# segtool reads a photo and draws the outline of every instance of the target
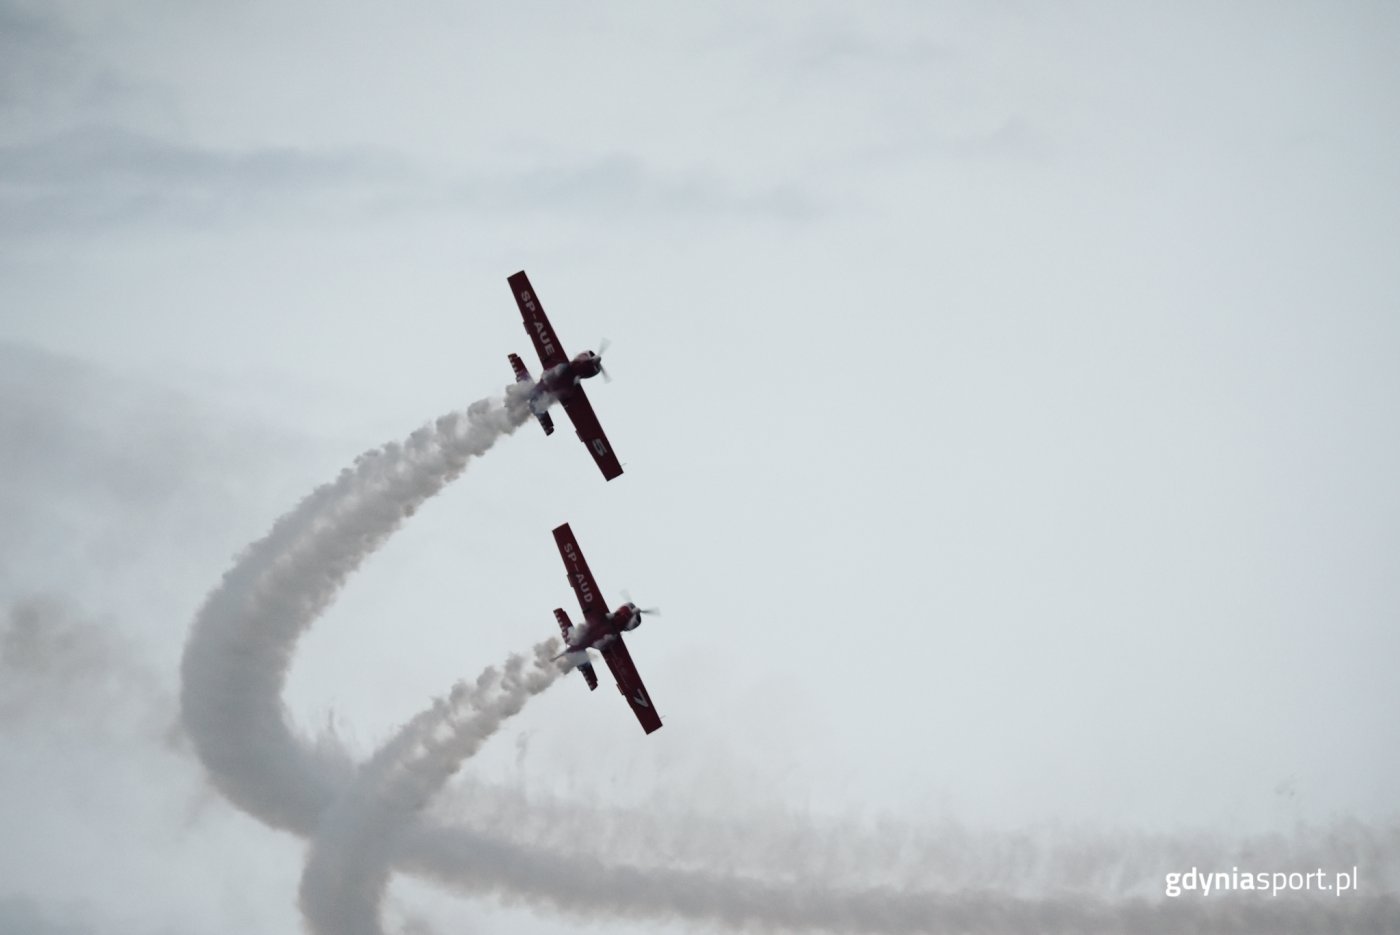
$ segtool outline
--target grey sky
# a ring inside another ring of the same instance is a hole
[[[507,384],[506,352],[529,352],[504,277],[524,267],[571,353],[609,337],[611,382],[589,392],[628,473],[605,486],[567,430],[548,439],[528,424],[417,514],[365,567],[298,648],[285,702],[309,731],[328,721],[364,755],[451,683],[550,634],[550,609],[571,602],[548,530],[569,520],[604,589],[666,610],[628,641],[668,726],[644,739],[619,701],[569,678],[537,699],[469,764],[470,779],[594,810],[604,840],[639,809],[681,829],[725,820],[902,823],[979,835],[1051,825],[1087,835],[1250,836],[1339,821],[1393,830],[1400,605],[1400,266],[1400,22],[1389,4],[874,4],[715,5],[681,11],[636,3],[490,5],[5,3],[0,9],[0,587],[6,613],[35,599],[111,630],[134,699],[89,726],[101,742],[45,734],[45,715],[0,721],[0,837],[34,844],[0,851],[0,918],[63,932],[115,917],[131,932],[293,930],[302,844],[243,818],[202,787],[198,766],[150,725],[173,721],[178,658],[195,610],[239,550],[356,455]],[[397,881],[393,911],[447,925],[567,932],[574,923]],[[179,894],[148,897],[169,876]]]

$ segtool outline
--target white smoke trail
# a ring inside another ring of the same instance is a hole
[[[293,732],[280,700],[296,642],[340,590],[347,577],[419,506],[464,470],[468,462],[518,427],[529,415],[520,383],[508,387],[505,402],[480,401],[415,432],[403,445],[391,443],[361,456],[333,482],[318,488],[278,521],[268,536],[249,547],[208,598],[196,618],[183,656],[181,706],[185,727],[216,786],[235,804],[273,826],[308,835],[324,809],[353,776],[353,764],[338,747],[306,743]]]
[[[300,888],[300,906],[311,930],[318,935],[382,935],[381,904],[391,874],[395,836],[479,746],[532,697],[553,684],[562,669],[553,659],[559,641],[551,639],[535,646],[533,667],[524,672],[525,656],[512,656],[502,673],[487,668],[474,685],[458,684],[446,700],[441,700],[412,720],[366,763],[347,792],[329,809],[311,845]]]
[[[783,867],[763,876],[742,875],[719,869],[723,863],[696,869],[615,862],[606,854],[580,860],[577,854],[533,848],[526,844],[453,829],[425,827],[415,836],[404,836],[401,864],[468,893],[491,893],[503,899],[552,908],[562,914],[587,919],[626,919],[638,922],[687,918],[736,928],[897,933],[960,932],[1005,935],[1064,933],[1236,933],[1394,933],[1400,905],[1390,892],[1372,893],[1345,899],[1288,893],[1270,900],[1233,893],[1210,899],[1109,898],[1082,892],[1026,897],[987,885],[948,890],[934,885],[855,885],[823,873],[793,878]],[[633,834],[647,836],[651,823],[639,820],[632,827]]]
[[[236,805],[273,826],[311,838],[343,791],[352,787],[356,767],[342,750],[296,736],[281,703],[282,692],[296,642],[360,563],[420,505],[528,416],[521,388],[512,386],[504,403],[483,402],[363,457],[334,482],[316,490],[247,551],[206,601],[193,626],[182,664],[182,713],[188,734],[217,787]],[[1394,898],[1384,893],[1328,903],[1282,899],[1271,903],[1116,900],[1078,894],[1036,900],[991,890],[889,885],[851,886],[823,871],[795,881],[737,874],[707,866],[688,869],[601,859],[583,864],[505,834],[417,822],[398,835],[394,863],[462,889],[520,899],[573,915],[658,920],[685,918],[733,926],[896,932],[930,931],[1034,932],[1201,931],[1237,932],[1388,931],[1398,911]],[[335,836],[352,830],[332,831],[325,866],[308,885],[313,889],[334,876]],[[346,867],[367,884],[366,912],[377,906],[375,869]],[[1395,853],[1393,840],[1380,843],[1382,853]]]
[[[1164,871],[1193,865],[1248,866],[1266,859],[1270,865],[1289,868],[1365,866],[1368,888],[1379,891],[1400,889],[1400,825],[1375,826],[1351,819],[1295,828],[1292,832],[1232,836],[1217,832],[1108,832],[1048,824],[999,833],[975,828],[950,818],[884,816],[816,819],[807,814],[744,810],[720,815],[690,807],[685,789],[666,787],[644,802],[628,808],[607,807],[583,797],[558,798],[463,778],[433,808],[441,824],[460,814],[481,834],[507,838],[530,848],[571,855],[572,860],[700,869],[723,866],[740,875],[760,877],[777,868],[792,879],[839,879],[849,886],[939,889],[947,892],[984,887],[1024,897],[1047,892],[1094,894],[1119,899],[1161,895]]]

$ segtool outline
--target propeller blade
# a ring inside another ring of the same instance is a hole
[[[642,608],[638,607],[636,612],[640,615],[649,614],[661,615],[660,607]],[[626,603],[631,604],[635,606],[635,601],[628,589],[622,589],[621,593]]]
[[[610,375],[602,364],[602,359],[611,342],[608,338],[604,337],[600,341],[598,346],[594,353],[598,359],[599,371],[605,382],[605,383],[612,383]]]

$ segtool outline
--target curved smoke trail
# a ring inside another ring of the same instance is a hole
[[[560,642],[553,638],[535,646],[532,665],[527,672],[525,656],[511,656],[502,672],[488,667],[473,685],[459,683],[448,696],[411,720],[361,768],[354,782],[328,810],[312,842],[300,887],[300,905],[311,930],[318,935],[382,935],[381,905],[391,874],[394,836],[410,824],[420,808],[505,721],[522,709],[528,698],[547,689],[567,667],[553,660]]]
[[[297,736],[281,703],[282,692],[296,643],[360,564],[422,504],[529,416],[521,387],[511,386],[503,401],[481,401],[416,432],[405,441],[367,453],[333,482],[318,488],[246,551],[200,608],[184,652],[181,700],[185,726],[214,783],[234,804],[270,825],[308,837],[325,834],[304,888],[314,906],[318,892],[359,892],[360,925],[377,925],[377,900],[392,865],[414,871],[465,891],[495,893],[581,915],[660,920],[682,917],[729,925],[863,931],[1091,932],[1168,931],[1386,932],[1397,913],[1397,901],[1386,893],[1329,902],[1280,898],[1275,902],[1106,900],[1074,894],[1038,899],[967,889],[845,885],[824,873],[778,881],[716,870],[632,865],[601,858],[583,863],[504,833],[430,823],[419,816],[394,835],[393,859],[347,866],[337,841],[362,840],[370,832],[356,824],[358,815],[373,823],[404,816],[400,810],[365,810],[354,803],[400,781],[430,791],[441,773],[440,756],[418,757],[391,742],[356,784],[356,766],[343,749]],[[474,747],[447,745],[442,750],[460,762]],[[1381,852],[1394,854],[1393,840]]]
[[[307,836],[323,811],[353,776],[354,764],[338,747],[308,743],[294,733],[281,700],[296,642],[334,598],[350,574],[422,504],[529,416],[523,390],[510,386],[504,401],[483,400],[416,431],[403,444],[391,443],[362,455],[333,482],[320,486],[274,525],[271,533],[248,548],[207,599],[197,615],[182,660],[181,706],[184,725],[215,784],[234,804],[272,826]]]

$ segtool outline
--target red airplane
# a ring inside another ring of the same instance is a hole
[[[660,613],[655,609],[641,609],[629,601],[610,614],[569,526],[566,522],[552,531],[564,562],[568,578],[581,606],[584,617],[582,624],[574,627],[564,609],[556,608],[554,612],[567,649],[559,655],[583,660],[577,667],[584,677],[591,691],[597,688],[597,676],[587,656],[587,649],[598,650],[616,680],[619,691],[625,697],[644,730],[648,734],[660,728],[662,723],[640,678],[622,638],[622,632],[637,629],[643,615]]]
[[[552,399],[558,400],[572,421],[579,436],[600,468],[606,481],[623,474],[623,469],[615,453],[611,448],[581,384],[582,380],[602,373],[606,377],[602,364],[601,352],[585,351],[570,359],[562,348],[523,270],[507,278],[542,365],[541,377],[535,382],[519,356],[511,353],[509,359],[518,382],[531,382],[535,385],[528,404],[547,435],[553,433],[553,422],[547,410]]]

